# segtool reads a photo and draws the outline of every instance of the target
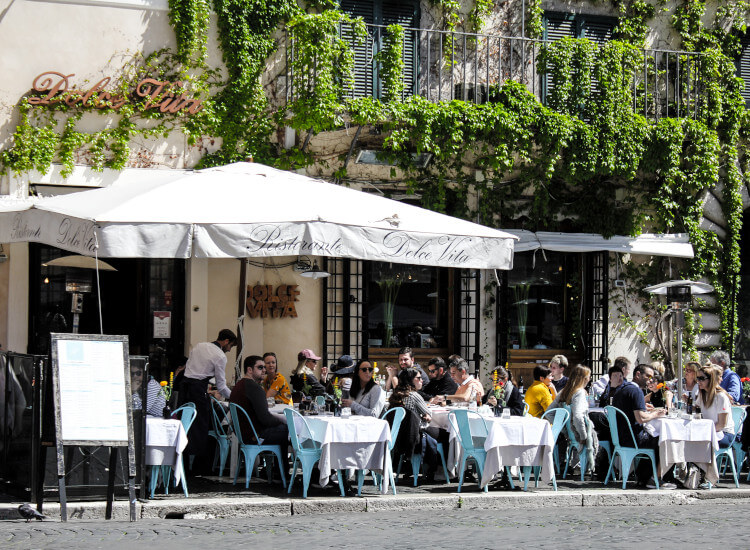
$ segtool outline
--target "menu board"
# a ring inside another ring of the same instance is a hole
[[[132,427],[131,420],[132,408],[130,392],[128,345],[128,336],[64,334],[52,334],[52,362],[55,387],[57,422],[57,437],[64,444],[91,444],[117,446],[127,446]]]

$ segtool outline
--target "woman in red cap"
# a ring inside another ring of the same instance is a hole
[[[325,395],[325,388],[317,379],[314,375],[314,370],[318,362],[321,358],[314,353],[311,349],[303,349],[298,355],[298,365],[290,378],[293,392],[301,392],[310,396]]]

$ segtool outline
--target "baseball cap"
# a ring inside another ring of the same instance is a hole
[[[310,349],[304,349],[298,354],[300,357],[300,359],[304,357],[304,358],[308,359],[319,360],[322,358],[318,356]]]

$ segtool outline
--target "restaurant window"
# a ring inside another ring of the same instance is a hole
[[[395,360],[399,348],[407,346],[412,348],[417,356],[430,357],[438,355],[446,356],[454,352],[453,325],[453,282],[457,271],[446,268],[379,262],[367,262],[364,275],[366,298],[364,312],[366,321],[368,353],[372,360],[381,357],[390,361]]]
[[[368,26],[367,39],[363,42],[350,38],[355,60],[355,86],[350,91],[350,97],[381,97],[383,91],[378,74],[377,54],[382,48],[387,25],[398,24],[407,29],[404,35],[403,54],[404,68],[403,72],[405,97],[416,93],[417,66],[417,49],[418,37],[416,29],[419,24],[419,3],[413,0],[398,1],[390,0],[341,0],[340,10],[354,17],[361,17]],[[342,34],[345,38],[352,36],[350,29],[343,25]]]

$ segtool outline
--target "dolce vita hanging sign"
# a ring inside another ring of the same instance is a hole
[[[73,86],[71,80],[76,74],[65,74],[53,71],[48,71],[37,76],[32,83],[33,95],[26,100],[32,105],[48,105],[58,103],[64,103],[71,107],[78,105],[98,109],[110,108],[116,111],[129,103],[142,110],[158,109],[162,113],[176,114],[180,113],[192,115],[203,109],[203,101],[189,96],[182,81],[162,81],[152,78],[146,78],[139,81],[129,95],[119,95],[105,89],[111,82],[111,77],[105,77],[87,89],[80,89]]]

